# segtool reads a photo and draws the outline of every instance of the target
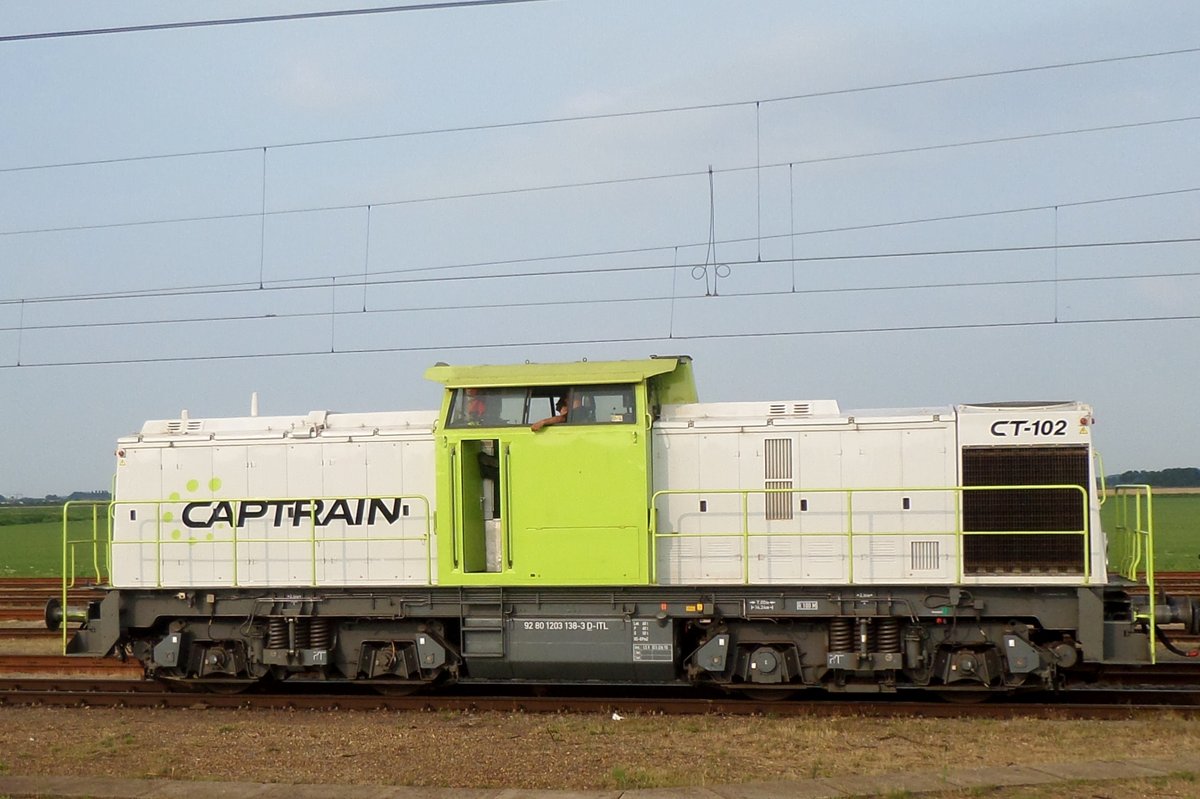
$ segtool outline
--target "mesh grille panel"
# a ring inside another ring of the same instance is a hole
[[[765,440],[764,453],[765,489],[789,489],[793,488],[792,477],[792,440],[787,438]],[[765,497],[765,511],[767,520],[789,520],[793,518],[793,495],[789,493],[768,493]]]
[[[1035,572],[1060,572],[1081,573],[1083,565],[1084,540],[1080,535],[1058,534],[1054,531],[1078,531],[1083,529],[1086,509],[1079,492],[1070,489],[965,490],[962,503],[964,532],[1038,532],[1042,535],[968,535],[964,537],[964,570],[969,573],[1016,574]],[[964,448],[963,453],[963,486],[1027,485],[1078,485],[1087,489],[1090,453],[1087,447],[1032,447],[1028,448]]]
[[[767,493],[765,499],[765,506],[766,520],[789,520],[793,518],[793,493]],[[766,489],[788,489],[792,488],[791,480],[778,481],[768,480],[765,484]]]
[[[792,440],[787,438],[779,439],[766,439],[764,451],[765,469],[765,478],[769,480],[787,480],[792,478]]]

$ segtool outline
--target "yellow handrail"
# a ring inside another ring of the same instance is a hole
[[[66,653],[68,642],[68,590],[76,585],[76,552],[78,547],[90,545],[93,563],[92,568],[97,584],[102,583],[104,579],[99,552],[99,521],[98,512],[100,507],[106,507],[109,539],[106,551],[108,558],[107,566],[111,569],[111,536],[112,514],[111,503],[103,501],[68,501],[62,505],[62,540],[60,606],[63,615],[60,623],[62,652]],[[77,539],[71,537],[71,512],[75,507],[91,507],[91,534]]]
[[[800,538],[820,536],[837,536],[846,539],[848,582],[854,583],[854,538],[923,535],[954,535],[958,546],[957,580],[963,579],[963,539],[968,536],[1001,536],[1076,535],[1082,538],[1082,555],[1080,569],[1085,583],[1091,579],[1090,517],[1088,511],[1088,491],[1075,483],[1047,485],[953,486],[831,488],[680,489],[664,489],[652,494],[649,518],[651,537],[651,551],[657,557],[659,538],[741,538],[743,582],[749,583],[749,541],[753,538]],[[1075,491],[1079,496],[1082,524],[1079,530],[964,530],[962,523],[962,497],[966,492],[988,491],[1065,490]],[[953,523],[944,529],[927,530],[869,531],[855,528],[855,514],[867,511],[855,511],[854,498],[860,495],[932,493],[953,495]],[[841,530],[780,531],[752,530],[750,526],[749,497],[770,494],[842,494],[846,497]],[[659,499],[663,497],[676,495],[697,496],[739,496],[741,507],[738,531],[689,533],[660,531]]]
[[[1135,617],[1147,622],[1150,638],[1151,662],[1156,663],[1156,600],[1153,532],[1153,496],[1151,486],[1143,484],[1133,485],[1118,485],[1114,487],[1114,498],[1117,502],[1115,527],[1112,544],[1120,561],[1119,572],[1122,577],[1135,582],[1144,579],[1148,595],[1147,612]]]

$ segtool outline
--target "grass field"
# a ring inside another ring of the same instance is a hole
[[[1157,572],[1170,571],[1200,571],[1200,493],[1154,494],[1152,503],[1155,544],[1155,568]],[[1101,515],[1105,530],[1111,532],[1116,526],[1117,501],[1110,497],[1102,507]]]
[[[0,507],[0,577],[40,577],[59,576],[62,572],[62,508],[56,506],[34,507]],[[1156,571],[1200,571],[1200,493],[1155,494],[1153,502]],[[98,506],[99,543],[92,547],[92,505],[82,504],[71,508],[70,540],[89,543],[74,546],[74,573],[78,576],[95,576],[94,548],[103,574],[107,574],[106,507]],[[1115,527],[1117,502],[1110,498],[1101,509],[1105,530],[1112,531]]]
[[[61,506],[0,507],[0,577],[57,577],[63,573],[63,510]],[[68,554],[68,571],[72,562],[70,552],[73,552],[74,574],[81,577],[96,577],[98,558],[101,574],[107,575],[107,505],[96,506],[96,524],[100,538],[93,547],[93,505],[72,505],[69,511],[69,541],[88,542],[72,545]]]

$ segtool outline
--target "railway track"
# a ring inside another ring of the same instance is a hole
[[[102,676],[121,678],[128,680],[142,680],[143,670],[140,664],[133,661],[123,662],[114,658],[98,658],[74,656],[54,655],[0,654],[0,675],[22,674],[41,675],[45,674]]]
[[[37,640],[56,639],[61,640],[62,634],[60,631],[54,631],[41,627],[30,627],[0,627],[0,641],[7,640]]]
[[[745,698],[489,695],[481,694],[459,695],[384,696],[372,693],[336,694],[296,689],[285,693],[193,693],[168,690],[151,681],[27,678],[0,680],[0,705],[28,705],[90,707],[246,708],[261,709],[439,712],[566,713],[601,715],[719,715],[918,717],[965,717],[1075,719],[1123,719],[1168,711],[1200,718],[1200,695],[1193,691],[1168,691],[1116,692],[1097,689],[1073,695],[1057,695],[1053,703],[1034,695],[1018,700],[965,705],[932,699],[913,700],[902,697],[886,697],[870,702],[823,696],[795,701],[763,701]]]
[[[1200,572],[1164,572],[1155,575],[1155,584],[1156,590],[1171,594],[1190,596],[1200,596]]]
[[[49,597],[61,595],[61,581],[56,578],[0,578],[0,621],[17,622],[16,626],[0,626],[0,642],[5,642],[9,652],[20,649],[23,642],[29,642],[31,650],[45,652],[61,634],[32,624],[43,621],[45,602]],[[0,681],[7,675],[71,677],[89,679],[111,677],[124,683],[141,682],[154,687],[158,684],[143,680],[142,666],[133,662],[125,663],[113,658],[72,657],[31,653],[27,654],[0,654]],[[1165,660],[1152,669],[1142,667],[1125,671],[1112,667],[1096,678],[1098,688],[1076,686],[1081,690],[1122,689],[1126,691],[1136,687],[1158,690],[1200,686],[1200,662],[1175,658],[1163,652]],[[1200,595],[1200,572],[1177,572],[1160,575],[1156,584],[1168,593]],[[100,596],[102,592],[92,583],[82,582],[68,592],[68,604],[81,605]],[[1183,651],[1200,649],[1200,638],[1182,635],[1175,631],[1167,630],[1174,644]],[[353,699],[339,693],[332,701],[370,702],[379,700],[376,695]],[[265,700],[263,694],[255,693],[256,701],[295,701],[290,694],[284,700]],[[852,704],[861,710],[866,704],[860,701]],[[769,705],[777,709],[783,706],[773,702]],[[390,697],[389,701],[400,701],[399,697]],[[247,695],[240,698],[243,703],[247,701]],[[416,701],[430,702],[428,697]],[[199,694],[188,694],[194,700]]]
[[[0,621],[44,622],[46,602],[52,597],[61,597],[62,583],[61,578],[9,578],[0,580]],[[68,605],[81,606],[101,596],[101,592],[96,587],[94,581],[81,579],[67,592]]]

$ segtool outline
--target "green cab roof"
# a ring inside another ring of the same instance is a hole
[[[444,384],[448,389],[478,387],[547,386],[581,384],[605,384],[645,382],[652,378],[679,373],[666,381],[674,387],[673,394],[680,391],[683,396],[690,394],[692,398],[679,400],[695,402],[695,391],[690,368],[691,357],[687,356],[669,356],[637,360],[615,361],[582,361],[563,363],[530,363],[510,365],[480,365],[458,366],[439,364],[429,368],[424,374],[427,379]]]

